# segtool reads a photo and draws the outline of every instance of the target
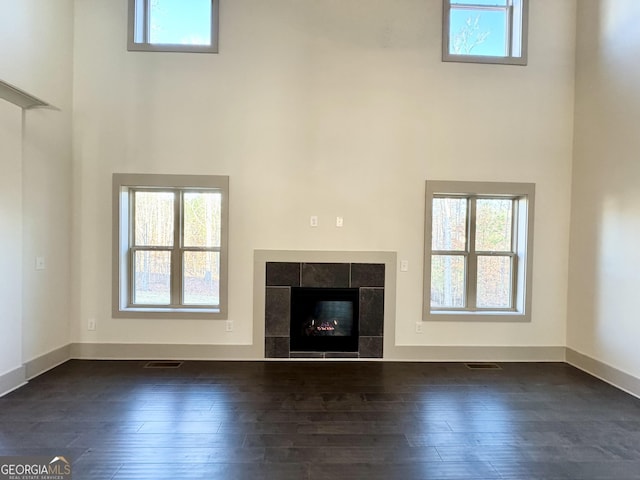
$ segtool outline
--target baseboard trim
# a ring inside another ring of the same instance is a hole
[[[256,356],[256,348],[252,345],[200,345],[89,343],[75,343],[70,345],[70,358],[81,359],[140,360],[156,359],[161,360],[241,360],[264,361],[263,357]],[[444,346],[395,346],[391,352],[386,352],[383,359],[377,361],[492,361],[515,362],[565,362],[565,347],[545,346],[526,347]],[[365,359],[368,361],[376,359]]]
[[[70,357],[76,359],[138,360],[251,360],[263,360],[256,357],[254,345],[191,345],[169,344],[130,344],[108,343],[72,343],[70,347]]]
[[[67,361],[71,358],[70,353],[71,351],[69,344],[53,350],[29,361],[24,363],[26,378],[29,380],[38,376],[45,372],[54,368]]]
[[[640,379],[634,376],[593,358],[568,347],[566,349],[566,362],[571,365],[612,385],[636,397],[640,398]]]
[[[385,352],[385,360],[394,361],[431,361],[435,362],[444,361],[457,362],[480,361],[507,362],[565,362],[565,347],[557,346],[521,346],[517,347],[505,346],[408,346],[398,345],[393,348],[391,352]]]
[[[254,345],[196,345],[89,343],[73,343],[54,350],[27,362],[22,366],[0,376],[0,397],[22,386],[29,380],[71,359],[140,360],[158,359],[163,360],[241,360],[264,361],[264,358],[256,358],[256,351]],[[565,362],[630,394],[640,398],[640,379],[634,376],[568,347],[550,346],[524,346],[520,347],[498,346],[491,347],[479,346],[421,346],[397,345],[389,352],[385,352],[385,358],[377,361],[415,361],[430,362],[449,361],[454,362],[471,361],[518,362]]]
[[[0,397],[1,397],[22,386],[26,384],[26,380],[25,369],[23,365],[0,376]]]

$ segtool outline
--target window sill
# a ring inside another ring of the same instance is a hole
[[[494,312],[480,311],[431,311],[425,316],[424,321],[466,322],[504,322],[525,323],[531,321],[530,315],[523,313],[510,311],[502,312],[498,311]]]
[[[202,320],[227,319],[226,311],[220,308],[211,309],[167,308],[127,308],[111,312],[114,318],[129,318],[152,319],[191,319]]]
[[[218,53],[218,49],[217,45],[198,45],[176,44],[161,44],[139,43],[129,43],[127,50],[131,52],[166,52],[189,53],[197,53],[216,54]]]
[[[513,57],[491,56],[472,55],[452,54],[444,54],[442,60],[443,62],[454,63],[468,63],[485,64],[504,65],[523,66],[527,66],[527,58],[523,57]]]

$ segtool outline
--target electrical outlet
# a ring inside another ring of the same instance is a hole
[[[88,319],[87,328],[90,331],[95,331],[96,329],[96,320],[92,318],[90,319]]]
[[[423,322],[416,322],[415,328],[415,332],[418,334],[422,334],[423,332]]]
[[[227,320],[225,324],[225,328],[226,332],[232,332],[233,330],[233,321],[231,320]]]
[[[400,271],[403,272],[407,272],[409,269],[409,261],[407,260],[401,260],[400,265]]]
[[[313,227],[318,227],[318,216],[314,216],[316,215],[310,217],[310,226]]]

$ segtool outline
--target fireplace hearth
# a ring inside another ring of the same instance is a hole
[[[384,294],[385,264],[345,263],[314,263],[266,262],[265,320],[265,358],[383,358]]]

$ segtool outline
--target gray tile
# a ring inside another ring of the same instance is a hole
[[[301,272],[301,263],[279,262],[267,262],[266,267],[266,286],[283,286],[298,287],[300,286]]]
[[[385,287],[385,264],[365,264],[353,263],[351,266],[351,287],[355,288],[358,287]]]
[[[384,324],[384,290],[379,288],[359,288],[359,332],[361,336],[382,336]]]
[[[359,341],[359,354],[360,358],[383,358],[383,337],[368,337],[360,336]]]
[[[302,287],[331,288],[349,288],[350,264],[346,263],[302,263]]]
[[[358,358],[358,352],[326,352],[325,354],[325,358]]]
[[[291,287],[267,287],[265,295],[265,335],[269,337],[280,336],[290,336],[290,317],[291,291]]]
[[[304,352],[291,352],[290,354],[290,358],[324,358],[325,356],[324,352],[306,352],[302,351]]]
[[[265,358],[289,358],[289,337],[265,337]]]

